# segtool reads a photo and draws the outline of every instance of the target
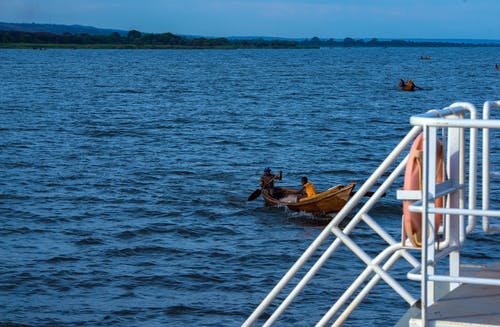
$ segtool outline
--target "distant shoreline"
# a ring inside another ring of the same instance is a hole
[[[310,39],[304,39],[256,38],[214,38],[181,36],[170,33],[153,34],[132,30],[125,34],[114,32],[107,34],[90,34],[86,33],[74,34],[67,32],[60,34],[45,32],[37,32],[13,30],[4,31],[0,30],[0,48],[20,48],[24,49],[31,48],[39,49],[50,48],[79,49],[229,49],[302,49],[335,48],[378,47],[500,47],[500,43],[490,42],[479,43],[461,42],[431,41],[387,40],[381,40],[374,38],[367,40],[347,37],[341,40],[314,37]]]
[[[114,50],[227,50],[250,49],[294,49],[298,50],[311,49],[323,49],[346,48],[400,48],[404,47],[409,48],[467,48],[490,47],[500,47],[500,45],[492,44],[452,44],[442,43],[438,45],[415,44],[406,46],[390,45],[366,46],[345,46],[341,45],[333,46],[260,46],[247,46],[243,47],[239,46],[193,46],[171,45],[142,45],[138,46],[134,44],[59,44],[37,43],[0,43],[0,49],[28,49],[39,50],[58,49],[79,50],[91,49]]]

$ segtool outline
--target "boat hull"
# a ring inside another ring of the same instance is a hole
[[[332,213],[340,211],[347,202],[355,186],[355,183],[351,183],[347,185],[338,185],[316,195],[303,199],[297,201],[297,194],[298,190],[290,188],[275,188],[275,196],[272,196],[267,190],[263,190],[262,193],[264,200],[267,204],[275,206],[285,206],[294,211],[301,211],[311,213],[317,215]]]

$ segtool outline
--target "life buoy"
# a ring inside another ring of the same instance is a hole
[[[409,156],[405,171],[403,190],[422,190],[422,165],[423,143],[423,134],[419,134],[415,140],[410,150]],[[414,247],[421,247],[422,237],[422,229],[421,214],[409,211],[409,206],[416,201],[406,200],[403,203],[403,227],[405,235],[411,242]],[[441,142],[437,139],[436,152],[436,182],[440,183],[444,181],[443,146]],[[435,214],[435,233],[437,233],[442,221],[442,214]],[[437,199],[435,203],[436,207],[443,207],[444,198],[442,197]]]

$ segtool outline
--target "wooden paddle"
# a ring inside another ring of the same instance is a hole
[[[248,201],[252,201],[259,197],[261,194],[261,189],[257,189],[248,197]]]
[[[375,193],[376,192],[369,191],[365,193],[364,196],[365,197],[370,197],[374,195]],[[356,193],[356,191],[352,191],[350,194],[350,196],[354,196]],[[386,193],[383,193],[381,197],[385,197],[386,195]]]
[[[248,197],[247,201],[252,201],[259,197],[261,194],[262,190],[260,189],[261,188],[257,189]],[[282,175],[282,171],[279,171],[278,175],[276,175],[271,179],[267,182],[265,186],[266,186],[277,178],[281,180]]]

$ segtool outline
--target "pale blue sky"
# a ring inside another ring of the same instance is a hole
[[[500,0],[284,0],[85,0],[0,0],[0,21],[24,23],[75,24],[126,30],[136,29],[142,32],[185,34],[209,36],[257,36],[341,38],[349,37],[358,38],[385,38],[500,39],[500,26],[497,21],[500,10]]]

